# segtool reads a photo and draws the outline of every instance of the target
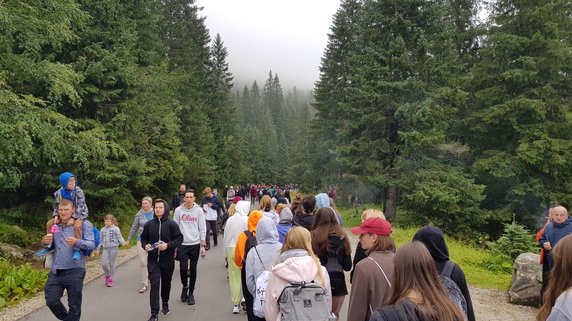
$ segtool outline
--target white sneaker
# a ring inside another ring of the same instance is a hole
[[[239,314],[241,309],[240,306],[241,305],[233,305],[233,309],[232,313],[235,314]]]

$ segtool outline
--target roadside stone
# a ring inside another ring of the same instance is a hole
[[[0,256],[3,257],[11,259],[20,260],[24,258],[24,254],[25,250],[24,250],[18,246],[13,244],[4,243],[0,243]]]
[[[540,306],[540,293],[542,285],[542,265],[539,264],[540,257],[538,254],[530,253],[523,253],[516,258],[514,265],[514,269],[513,276],[509,293],[509,299],[511,303],[532,306]]]

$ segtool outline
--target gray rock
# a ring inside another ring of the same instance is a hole
[[[24,256],[25,250],[24,250],[18,246],[13,244],[4,243],[0,243],[0,256],[12,259],[16,259],[19,260],[24,258]]]
[[[542,266],[540,263],[540,257],[538,254],[530,253],[523,253],[517,257],[514,263],[514,268],[511,286],[509,292],[509,299],[510,303],[533,306],[540,306],[540,293],[542,285]]]

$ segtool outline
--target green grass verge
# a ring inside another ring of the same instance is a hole
[[[509,290],[512,274],[506,270],[511,270],[510,263],[499,261],[498,257],[483,249],[476,248],[446,236],[446,240],[449,250],[450,258],[460,266],[464,272],[468,283],[480,287],[490,289]],[[397,248],[405,243],[410,242],[419,228],[402,228],[398,226],[393,226],[393,230],[392,237],[394,238]],[[353,208],[340,208],[344,221],[344,226],[349,227],[358,226],[361,222],[361,217],[362,207],[357,209]],[[371,208],[377,207],[373,205]]]

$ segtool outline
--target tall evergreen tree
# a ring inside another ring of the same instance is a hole
[[[485,208],[493,210],[499,220],[510,220],[513,213],[517,213],[517,218],[529,224],[534,222],[537,214],[550,204],[557,202],[568,203],[572,201],[567,187],[572,173],[570,164],[572,129],[570,120],[572,84],[571,70],[572,52],[571,34],[572,26],[570,2],[557,0],[529,1],[500,0],[494,6],[492,19],[493,23],[481,53],[482,61],[474,68],[473,75],[470,116],[465,121],[466,127],[470,129],[466,134],[465,139],[473,149],[475,156],[473,170],[481,183],[487,184]]]
[[[314,140],[322,142],[313,153],[315,158],[309,159],[314,169],[320,173],[316,177],[323,177],[323,182],[318,180],[316,187],[323,187],[333,181],[339,181],[342,170],[335,157],[334,148],[339,142],[337,137],[342,124],[347,118],[347,108],[343,108],[342,104],[348,102],[347,87],[351,84],[350,78],[356,71],[350,66],[349,58],[356,53],[357,37],[359,28],[358,19],[358,13],[362,5],[360,0],[345,0],[341,2],[340,7],[334,16],[330,34],[320,68],[320,78],[316,85],[315,92],[316,102],[314,106],[317,111],[315,121]]]

